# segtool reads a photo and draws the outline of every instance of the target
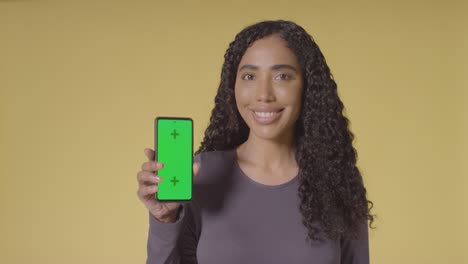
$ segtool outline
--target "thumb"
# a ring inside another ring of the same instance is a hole
[[[145,148],[144,151],[145,154],[151,162],[152,161],[154,160],[154,153],[155,155],[154,151],[150,148]]]
[[[193,169],[194,177],[197,175],[200,169],[201,165],[199,162],[195,162],[193,165]]]

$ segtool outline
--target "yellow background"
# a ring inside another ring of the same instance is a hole
[[[195,144],[197,148],[207,125],[218,83],[224,53],[237,32],[247,25],[265,19],[290,19],[302,25],[317,41],[334,75],[356,138],[355,143],[359,156],[358,165],[362,171],[370,199],[375,203],[374,212],[378,214],[377,229],[370,231],[371,263],[389,264],[424,263],[468,263],[467,220],[468,183],[467,126],[467,5],[461,1],[227,1],[54,1],[0,0],[0,163],[0,213],[0,263],[145,263],[148,213],[136,195],[137,186],[136,175],[146,158],[142,152],[145,147],[153,147],[153,119],[158,115],[192,116],[195,121]]]

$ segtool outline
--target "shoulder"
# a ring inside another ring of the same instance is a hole
[[[235,163],[234,150],[222,150],[218,151],[213,151],[201,152],[194,156],[193,161],[199,163],[200,163],[200,169],[195,181],[197,183],[203,183],[210,182],[221,175],[225,174],[227,172],[232,170]]]
[[[232,162],[233,155],[233,150],[222,150],[218,151],[209,151],[198,153],[198,154],[194,156],[193,161],[195,162],[199,162],[201,165],[206,164],[227,163]]]

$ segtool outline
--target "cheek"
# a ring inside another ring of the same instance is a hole
[[[238,107],[241,106],[248,104],[250,96],[251,96],[249,93],[249,89],[244,89],[246,88],[236,86],[235,89],[235,96]]]
[[[288,87],[290,88],[289,92],[284,94],[284,99],[291,108],[291,121],[295,122],[298,118],[300,115],[302,107],[301,102],[302,104],[302,86],[297,86],[295,87]]]
[[[301,86],[297,86],[295,87],[286,87],[283,89],[279,89],[277,94],[279,98],[283,98],[281,99],[286,103],[291,105],[295,105],[300,104],[302,95],[302,90]]]
[[[234,92],[236,104],[239,108],[239,103],[241,100],[240,96],[239,95],[239,91],[237,87],[235,87]]]
[[[235,97],[237,110],[241,116],[243,120],[247,123],[248,123],[248,113],[246,113],[246,110],[245,105],[246,105],[248,101],[246,101],[245,91],[243,91],[237,87],[235,87]]]
[[[295,112],[296,118],[296,119],[300,116],[302,109],[302,103],[303,89],[302,83],[300,89],[298,89],[295,99],[295,103],[296,107],[295,109],[296,113]]]
[[[235,87],[235,91],[234,89],[235,95],[236,106],[239,113],[243,116],[243,108],[244,100],[242,94],[240,92],[238,87]]]

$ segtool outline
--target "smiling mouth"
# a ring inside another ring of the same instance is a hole
[[[264,125],[273,123],[274,122],[280,117],[284,109],[282,109],[276,112],[265,112],[255,111],[251,111],[254,119],[256,122]]]

